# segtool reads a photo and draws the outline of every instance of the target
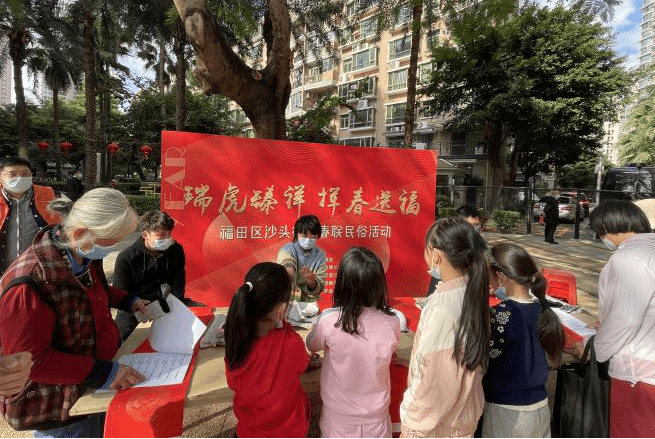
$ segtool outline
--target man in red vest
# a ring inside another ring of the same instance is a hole
[[[21,157],[5,157],[0,160],[0,276],[19,255],[30,246],[35,235],[41,227],[58,222],[58,217],[49,213],[46,208],[48,203],[56,197],[51,187],[32,185],[32,174],[30,161]]]

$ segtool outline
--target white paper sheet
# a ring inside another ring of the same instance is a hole
[[[178,384],[182,383],[193,355],[187,354],[151,353],[140,353],[120,356],[119,363],[129,365],[147,377],[146,381],[136,385],[135,387],[148,387]]]
[[[579,335],[583,338],[583,344],[587,345],[586,344],[589,338],[597,332],[592,328],[587,327],[587,324],[575,317],[565,312],[560,309],[554,308],[550,308],[555,312],[559,318],[562,324],[571,330]]]
[[[166,300],[170,308],[170,312],[166,315],[156,319],[152,323],[149,336],[150,343],[153,349],[160,353],[192,354],[194,347],[206,329],[206,325],[201,322],[182,302],[172,295],[169,294]]]

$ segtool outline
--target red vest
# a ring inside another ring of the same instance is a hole
[[[51,214],[47,209],[47,204],[56,197],[54,191],[51,187],[45,186],[33,185],[34,196],[31,204],[44,224],[38,224],[42,227],[46,224],[56,224],[59,220],[59,216],[55,214]],[[5,222],[8,216],[10,208],[3,196],[0,196],[0,230],[4,228]]]
[[[20,276],[30,276],[42,285],[42,290],[37,294],[51,307],[57,318],[57,322],[52,338],[54,348],[62,352],[90,357],[95,357],[95,332],[92,305],[83,287],[72,274],[69,263],[56,247],[50,236],[51,225],[38,232],[32,245],[9,267],[0,280],[0,294],[4,295],[9,283]],[[69,410],[80,396],[81,390],[78,385],[59,385],[38,383],[30,381],[19,394],[9,398],[0,396],[0,413],[11,427],[16,430],[52,428],[69,419]],[[91,261],[89,270],[95,270],[98,277],[106,284],[101,261]]]

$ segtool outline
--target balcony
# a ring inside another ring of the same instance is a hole
[[[487,147],[485,143],[474,144],[474,142],[460,141],[454,141],[452,142],[434,142],[427,145],[426,149],[438,151],[440,158],[456,158],[479,159],[486,159],[487,155]]]
[[[337,80],[338,76],[336,70],[331,70],[320,74],[305,76],[304,81],[304,90],[310,90],[314,92],[322,92],[327,91],[336,87],[337,85]]]

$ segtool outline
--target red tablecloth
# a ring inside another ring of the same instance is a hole
[[[183,383],[177,385],[137,388],[128,389],[117,392],[110,404],[107,411],[104,434],[105,437],[166,437],[181,436],[182,432],[185,399],[198,352],[198,346],[196,345],[191,363],[188,369]],[[213,313],[211,308],[192,308],[195,314],[206,324],[210,321]],[[138,353],[147,352],[154,352],[147,339],[134,351]]]

